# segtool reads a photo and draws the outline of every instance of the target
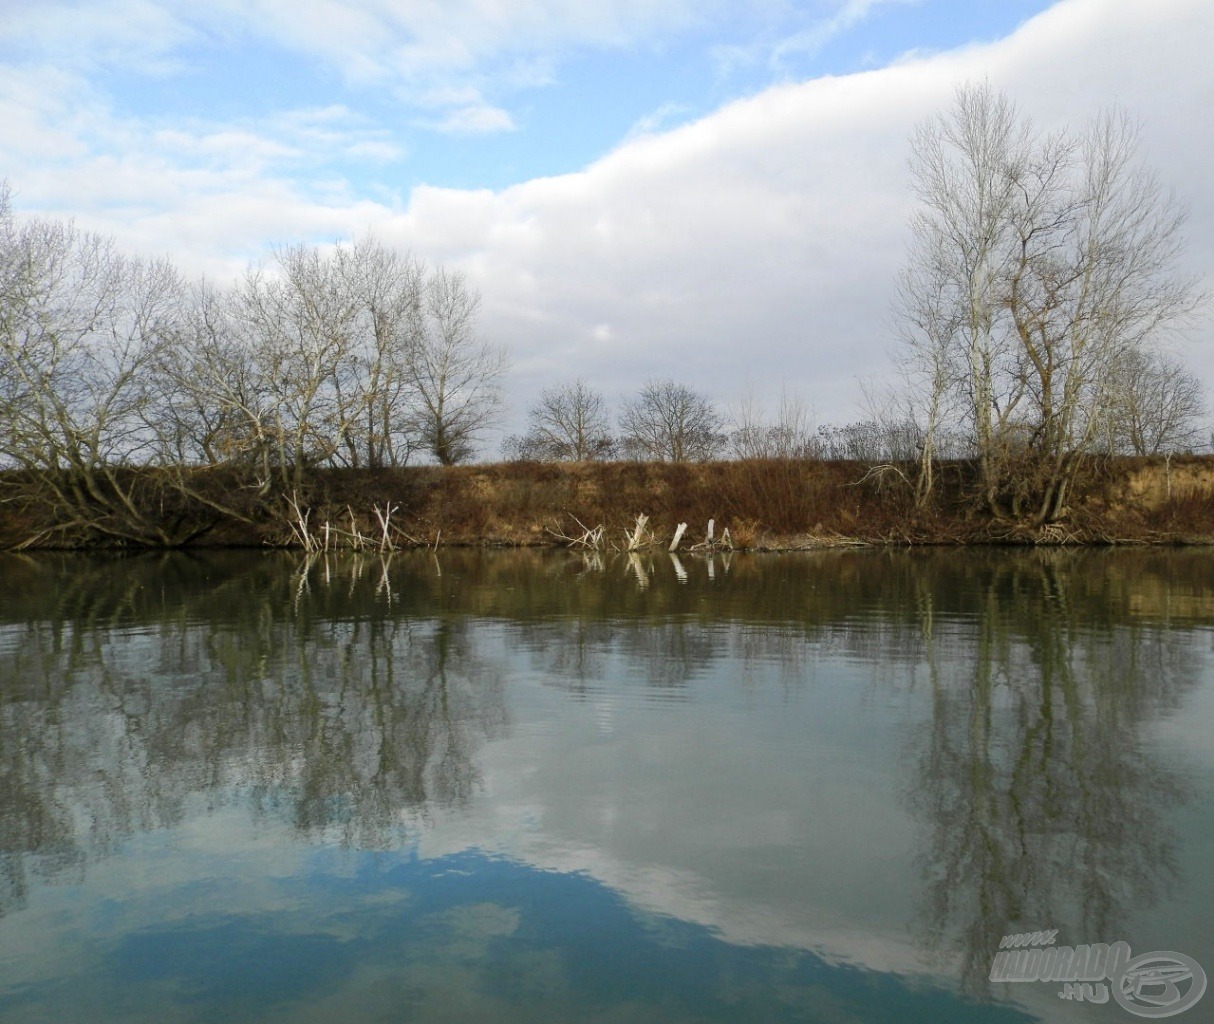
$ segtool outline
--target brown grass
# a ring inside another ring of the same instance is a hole
[[[328,470],[316,472],[298,499],[310,512],[311,527],[348,526],[351,509],[365,534],[379,534],[373,508],[395,506],[393,539],[400,544],[542,545],[559,543],[558,535],[578,536],[584,527],[605,526],[609,538],[618,543],[639,514],[647,514],[657,542],[667,542],[680,521],[689,523],[683,546],[703,540],[708,520],[715,520],[718,535],[727,526],[736,546],[751,548],[807,547],[846,542],[915,544],[993,542],[1204,542],[1214,539],[1214,458],[1188,456],[1171,459],[1122,459],[1101,463],[1072,501],[1073,517],[1065,529],[1024,536],[991,521],[963,497],[972,468],[961,462],[939,467],[937,492],[931,508],[915,509],[908,484],[895,472],[874,473],[861,463],[770,460],[685,464],[616,462],[572,464],[514,463],[452,467],[411,467],[389,470]],[[285,495],[273,494],[250,523],[220,520],[201,540],[208,545],[291,545]],[[15,513],[16,505],[0,503],[0,544],[11,546],[29,535],[34,525]]]

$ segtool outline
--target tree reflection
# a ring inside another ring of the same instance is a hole
[[[932,590],[923,593],[924,642],[933,710],[925,735],[916,737],[911,748],[916,763],[907,800],[928,828],[922,860],[927,941],[932,949],[962,957],[963,986],[974,995],[986,991],[991,962],[1004,934],[1059,927],[1061,943],[1126,940],[1125,915],[1131,907],[1149,905],[1176,876],[1175,839],[1165,811],[1182,797],[1178,779],[1150,755],[1143,732],[1163,709],[1174,706],[1197,674],[1187,648],[1158,626],[1116,613],[1134,588],[1130,579],[1093,578],[1071,554],[1055,552],[1007,563],[992,562],[968,621],[932,613]],[[1093,609],[1092,593],[1101,591],[1106,601]]]
[[[33,880],[77,876],[89,859],[105,855],[134,833],[180,822],[187,800],[203,794],[211,806],[230,800],[251,801],[256,810],[288,819],[301,834],[365,848],[397,844],[403,824],[471,799],[479,782],[476,748],[506,728],[503,679],[497,660],[484,655],[474,620],[454,614],[399,617],[368,567],[340,618],[329,611],[335,577],[300,592],[298,575],[279,570],[241,580],[223,574],[199,591],[184,590],[166,606],[166,587],[153,585],[162,564],[134,562],[118,573],[110,562],[71,575],[72,586],[44,598],[43,616],[5,626],[0,648],[0,881],[0,914],[22,905]],[[48,566],[35,562],[27,568],[42,575]],[[305,570],[323,576],[324,565]]]

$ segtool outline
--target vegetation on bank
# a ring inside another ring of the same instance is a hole
[[[845,461],[759,459],[696,463],[608,462],[562,463],[519,462],[472,466],[318,470],[308,475],[299,490],[262,495],[241,489],[241,480],[228,471],[198,472],[190,485],[196,499],[158,480],[151,470],[130,470],[124,484],[141,501],[134,511],[148,531],[124,541],[114,523],[47,522],[44,509],[10,500],[0,504],[0,543],[4,548],[158,546],[148,536],[180,537],[180,546],[302,546],[301,517],[316,545],[402,548],[443,545],[562,545],[601,525],[604,547],[625,548],[640,514],[648,516],[647,542],[665,549],[680,523],[688,523],[681,549],[704,543],[709,520],[714,520],[717,540],[728,527],[731,545],[740,549],[773,550],[844,544],[1004,544],[1214,543],[1214,455],[1091,459],[1075,489],[1065,523],[1015,526],[994,518],[973,497],[972,483],[979,469],[972,461],[940,462],[931,504],[920,503],[902,465]],[[11,473],[0,484],[14,486]]]

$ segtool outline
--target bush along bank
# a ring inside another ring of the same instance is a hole
[[[0,545],[8,549],[55,548],[227,546],[389,549],[445,545],[568,546],[610,549],[669,546],[681,524],[687,524],[678,542],[683,551],[697,545],[752,550],[785,550],[848,544],[1039,544],[1208,543],[1214,541],[1214,456],[1095,459],[1072,493],[1068,509],[1051,522],[1031,527],[995,517],[972,500],[973,465],[964,461],[939,463],[930,502],[917,502],[908,467],[843,461],[765,460],[689,463],[604,462],[421,466],[374,470],[319,469],[303,474],[292,488],[267,487],[230,469],[177,470],[172,480],[161,471],[127,470],[108,492],[104,480],[83,483],[65,478],[54,490],[10,472],[0,479]]]

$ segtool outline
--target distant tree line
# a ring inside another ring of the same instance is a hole
[[[706,394],[667,378],[648,381],[637,394],[624,400],[613,421],[605,396],[580,378],[545,389],[528,410],[526,432],[504,438],[501,454],[509,460],[562,461],[625,460],[683,462],[734,459],[806,459],[872,462],[917,460],[923,440],[921,427],[910,418],[880,410],[871,418],[840,425],[815,425],[803,401],[786,391],[770,414],[751,397],[723,413]],[[957,444],[957,458],[972,454]]]
[[[477,441],[499,413],[506,356],[476,334],[479,297],[459,273],[430,267],[371,238],[326,249],[300,245],[279,247],[269,265],[254,267],[229,288],[187,281],[167,260],[137,260],[120,253],[111,239],[81,231],[68,222],[13,216],[8,187],[0,184],[0,461],[7,470],[4,495],[56,530],[88,527],[131,542],[180,543],[203,526],[184,510],[202,503],[217,512],[238,513],[241,498],[297,488],[316,467],[398,467],[419,453],[447,465],[472,458]],[[233,484],[226,493],[200,486],[208,471],[223,470]],[[165,507],[181,507],[178,521]]]
[[[613,420],[605,396],[580,378],[545,389],[528,408],[526,432],[503,439],[502,456],[513,461],[568,462],[624,460],[686,462],[732,459],[795,459],[918,464],[928,450],[933,460],[976,460],[979,449],[968,430],[936,423],[931,433],[900,394],[869,401],[871,416],[848,423],[815,425],[803,402],[786,392],[772,413],[748,397],[736,408],[722,413],[707,395],[669,379],[652,380],[625,402]],[[1167,357],[1156,353],[1142,357],[1125,386],[1120,418],[1107,420],[1110,430],[1091,451],[1095,454],[1154,455],[1203,447],[1197,421],[1204,408],[1200,383]]]

